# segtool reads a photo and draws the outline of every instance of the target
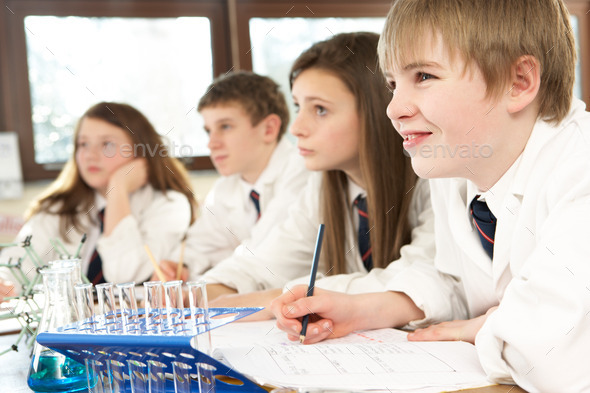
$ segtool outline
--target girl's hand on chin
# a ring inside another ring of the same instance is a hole
[[[146,184],[148,179],[148,173],[147,162],[145,158],[136,158],[118,168],[111,176],[109,182],[109,191],[114,187],[122,187],[127,193],[131,193],[137,190]]]

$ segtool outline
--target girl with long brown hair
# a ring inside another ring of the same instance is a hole
[[[327,277],[315,283],[321,287],[350,292],[364,292],[385,289],[385,283],[396,270],[396,266],[422,260],[431,263],[434,254],[432,238],[433,227],[428,184],[417,180],[408,158],[403,152],[399,137],[385,113],[390,96],[377,64],[377,46],[379,35],[372,33],[338,34],[327,41],[317,43],[300,55],[293,65],[290,75],[292,96],[299,111],[290,131],[298,140],[298,147],[308,169],[316,171],[296,205],[291,208],[288,220],[254,250],[244,250],[241,256],[219,264],[205,275],[209,288],[210,297],[234,292],[243,293],[273,288],[281,288],[289,281],[308,274],[312,258],[319,223],[326,224],[320,269]],[[275,289],[264,293],[224,297],[217,300],[217,305],[267,305],[270,298],[281,293]]]
[[[31,244],[45,262],[66,255],[75,255],[83,234],[88,237],[81,251],[82,269],[95,284],[106,281],[117,282],[148,280],[153,270],[143,246],[147,244],[156,257],[163,256],[179,242],[193,219],[193,213],[197,203],[191,191],[186,171],[180,162],[169,155],[161,137],[143,114],[129,105],[102,101],[88,109],[81,117],[74,133],[75,151],[56,180],[31,205],[27,213],[27,222],[17,237],[17,243],[32,234]],[[11,258],[15,261],[25,253],[21,247],[3,249],[2,260]],[[21,270],[28,275],[35,274],[32,263],[25,257]],[[4,290],[11,290],[11,285],[4,282]],[[61,243],[63,247],[57,249],[52,246]],[[4,270],[3,278],[11,278]]]

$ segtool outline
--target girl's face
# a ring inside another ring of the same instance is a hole
[[[109,181],[111,176],[118,168],[134,159],[133,150],[133,142],[130,136],[122,129],[103,120],[92,118],[83,118],[76,141],[76,152],[75,159],[78,170],[82,178],[87,185],[104,195],[106,194]]]
[[[295,79],[292,89],[292,95],[298,113],[291,127],[291,133],[298,138],[298,146],[300,154],[304,157],[306,167],[311,171],[342,170],[357,183],[363,184],[360,172],[359,151],[361,124],[354,95],[340,79],[330,72],[319,69],[310,68],[304,71]]]

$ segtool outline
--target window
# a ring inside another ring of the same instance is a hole
[[[364,31],[379,33],[381,32],[385,21],[385,17],[377,18],[301,18],[253,18],[249,20],[253,71],[270,77],[280,85],[286,97],[290,97],[289,79],[289,72],[292,64],[297,57],[314,43],[343,32]],[[291,114],[291,120],[295,119],[295,113],[292,100],[287,99]]]
[[[0,12],[0,92],[0,130],[14,130],[18,133],[25,180],[54,178],[72,150],[72,132],[80,115],[93,104],[102,101],[126,102],[136,107],[146,115],[167,141],[173,154],[180,156],[190,169],[212,169],[206,146],[207,138],[203,130],[200,116],[195,111],[196,104],[215,75],[230,68],[229,44],[226,5],[214,0],[191,1],[181,0],[130,0],[123,2],[105,2],[101,0],[7,0]]]
[[[125,102],[139,109],[165,138],[172,156],[206,156],[210,153],[206,147],[208,139],[204,131],[201,119],[194,110],[198,97],[204,94],[213,77],[210,25],[209,19],[204,17],[148,18],[26,16],[25,22],[35,157],[35,163],[54,166],[69,160],[73,150],[73,131],[80,115],[92,105],[100,101]]]

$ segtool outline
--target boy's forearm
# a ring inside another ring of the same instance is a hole
[[[414,320],[419,320],[425,317],[424,312],[416,306],[414,302],[404,293],[400,292],[389,291],[385,292],[362,294],[355,297],[359,305],[354,308],[359,314],[355,317],[358,322],[357,330],[393,327],[401,327]]]
[[[209,301],[213,300],[222,295],[231,294],[235,294],[238,292],[234,289],[229,287],[222,284],[207,284],[207,296]]]

